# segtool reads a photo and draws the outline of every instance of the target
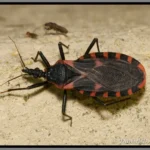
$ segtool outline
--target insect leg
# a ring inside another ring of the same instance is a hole
[[[64,121],[71,120],[70,126],[72,126],[72,117],[66,114],[66,108],[67,96],[67,92],[68,91],[64,90],[64,93],[62,107],[62,112],[63,116],[65,116],[69,118],[64,120]],[[65,48],[69,48],[69,45],[67,46],[61,42],[59,42],[58,45],[60,53],[60,55],[63,61],[64,60],[65,60],[64,52],[63,51],[63,47],[61,46],[67,47]]]
[[[12,91],[23,90],[27,90],[35,88],[48,84],[48,82],[46,81],[38,83],[25,87],[26,88],[19,88],[9,89],[5,91],[1,92],[0,93],[3,93]]]
[[[67,46],[61,42],[59,42],[58,45],[60,53],[61,59],[64,60],[65,60],[65,56],[63,51],[63,47],[62,46],[66,47],[68,50],[69,46],[70,45]]]
[[[89,53],[90,51],[94,45],[95,43],[97,45],[97,49],[99,53],[100,51],[98,42],[98,38],[94,38],[93,40],[87,49],[84,55],[90,54]]]
[[[45,66],[48,68],[50,67],[50,65],[48,61],[44,55],[41,51],[38,51],[36,57],[34,59],[32,56],[31,60],[32,58],[34,62],[36,62],[39,55],[41,57],[42,61],[43,61]]]
[[[72,117],[66,114],[66,108],[67,96],[67,92],[68,91],[64,90],[64,93],[62,107],[62,113],[65,118],[65,116],[69,118],[68,119],[64,119],[63,117],[64,121],[66,121],[70,120],[71,122],[70,121],[70,126],[72,126]]]
[[[108,102],[105,102],[96,97],[94,97],[95,100],[102,105],[106,106],[117,103],[121,101],[123,101],[128,99],[130,98],[126,98],[118,101],[117,100],[113,100]]]

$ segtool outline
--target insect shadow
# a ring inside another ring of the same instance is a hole
[[[87,111],[94,110],[100,115],[101,119],[106,120],[107,120],[111,117],[109,117],[105,114],[104,116],[102,113],[104,111],[108,111],[106,112],[113,114],[111,115],[115,115],[124,109],[128,109],[128,108],[139,104],[140,100],[141,101],[144,94],[145,89],[146,88],[142,89],[136,93],[135,93],[131,96],[130,97],[128,96],[124,98],[122,98],[123,100],[123,102],[120,98],[120,102],[116,103],[115,103],[112,105],[104,106],[100,104],[92,98],[88,96],[80,94],[78,94],[78,92],[71,93],[71,97],[75,98],[77,101],[79,103],[85,107],[85,109],[89,108],[89,110]],[[83,113],[82,115],[84,115]]]

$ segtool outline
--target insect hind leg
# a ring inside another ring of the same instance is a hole
[[[118,100],[114,100],[107,102],[105,102],[96,97],[93,98],[97,101],[95,102],[97,102],[102,105],[104,106],[108,106],[122,101],[127,100],[130,98],[125,98],[121,100],[117,101]]]
[[[89,53],[93,47],[95,43],[97,45],[97,49],[99,53],[100,51],[98,42],[98,38],[94,38],[93,40],[87,49],[84,55],[90,54]]]

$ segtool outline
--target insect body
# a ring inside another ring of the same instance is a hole
[[[38,35],[34,33],[28,32],[26,32],[26,36],[31,38],[36,39]]]
[[[51,30],[52,29],[56,31],[57,32],[64,33],[62,34],[67,34],[68,32],[68,30],[66,28],[56,24],[57,23],[49,22],[44,24],[44,29],[47,30]]]
[[[112,104],[118,102],[117,98],[133,94],[141,89],[145,86],[146,79],[145,70],[143,66],[140,62],[133,58],[124,54],[111,52],[100,52],[98,44],[98,39],[95,38],[91,43],[83,56],[74,61],[70,60],[65,60],[65,58],[62,46],[68,47],[61,42],[58,44],[61,57],[61,60],[57,61],[52,67],[46,58],[43,53],[39,51],[36,56],[33,60],[36,61],[38,56],[40,56],[46,68],[45,72],[39,69],[40,68],[30,69],[24,66],[24,68],[22,71],[36,78],[44,77],[46,81],[29,86],[25,88],[10,89],[4,92],[18,90],[22,90],[35,88],[50,83],[54,84],[57,88],[63,89],[64,91],[62,110],[62,114],[68,117],[68,120],[72,120],[72,117],[66,114],[67,90],[77,90],[82,94],[86,94],[92,97],[96,100],[100,102],[101,104],[106,105]],[[116,100],[110,101],[101,101],[101,97],[107,98],[108,97],[116,97]],[[91,49],[96,42],[98,51],[99,52],[93,53],[89,53]]]

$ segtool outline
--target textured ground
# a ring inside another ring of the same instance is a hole
[[[20,74],[21,70],[20,60],[17,53],[14,45],[7,36],[9,36],[15,41],[26,65],[31,68],[39,67],[43,68],[40,62],[34,63],[30,58],[35,56],[38,50],[41,50],[47,57],[50,63],[53,64],[59,59],[58,42],[60,41],[70,46],[68,55],[66,53],[66,59],[75,59],[82,55],[94,37],[98,37],[101,51],[121,52],[133,56],[141,62],[145,67],[147,74],[147,82],[145,90],[142,95],[138,95],[127,101],[105,107],[97,105],[93,100],[75,93],[76,94],[69,93],[67,107],[67,113],[73,117],[73,126],[69,127],[69,122],[63,122],[61,113],[62,97],[62,92],[54,87],[43,88],[27,91],[18,91],[0,95],[0,144],[39,145],[45,144],[50,145],[89,145],[132,144],[150,144],[150,120],[149,122],[150,114],[149,88],[150,86],[149,74],[150,60],[150,18],[150,6],[139,5],[135,6],[117,5],[115,6],[111,5],[102,6],[91,5],[84,6],[76,5],[62,5],[42,6],[38,5],[6,6],[2,5],[0,8],[0,84],[11,78]],[[36,40],[25,37],[27,31],[32,31],[37,27],[49,21],[55,22],[66,27],[69,31],[68,37],[61,35],[44,35],[44,31],[40,27],[37,31],[40,37]],[[0,91],[13,87],[23,87],[31,84],[37,80],[26,78],[20,78],[0,87]],[[96,46],[93,50],[95,52]]]

